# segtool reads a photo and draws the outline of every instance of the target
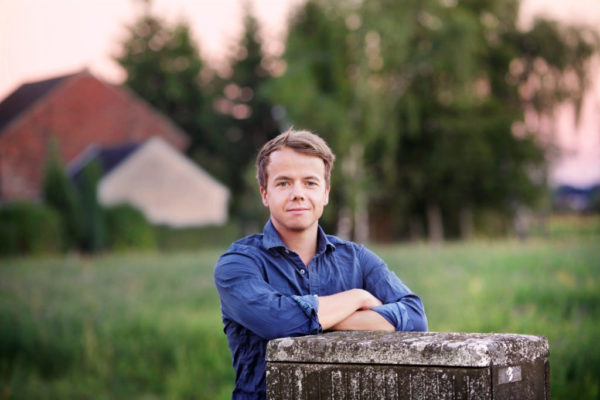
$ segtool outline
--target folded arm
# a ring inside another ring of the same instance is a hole
[[[345,319],[328,329],[341,331],[342,330],[353,330],[351,331],[362,330],[381,331],[392,332],[397,329],[392,324],[378,313],[374,311],[368,310],[360,311],[360,310],[353,313]]]
[[[335,325],[329,329],[342,330],[388,330],[389,326],[380,321],[385,320],[395,331],[426,331],[428,325],[423,304],[420,298],[411,291],[387,266],[381,259],[363,246],[358,254],[363,273],[364,289],[380,300],[384,304],[370,307],[368,311],[358,311],[350,316],[348,320],[339,325]]]
[[[318,297],[319,302],[317,315],[320,323],[323,329],[342,330],[393,330],[394,328],[388,321],[377,313],[369,310],[374,307],[381,306],[382,302],[364,289],[352,289],[350,290],[327,296]]]

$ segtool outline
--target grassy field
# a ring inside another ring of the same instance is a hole
[[[113,255],[95,258],[16,259],[0,261],[0,399],[228,399],[233,385],[231,360],[221,325],[218,298],[212,282],[212,269],[221,249],[165,254]],[[600,399],[600,239],[594,234],[572,239],[558,238],[517,241],[484,241],[450,244],[434,248],[424,245],[401,245],[373,247],[411,288],[423,297],[432,331],[507,332],[544,335],[550,339],[552,399]]]

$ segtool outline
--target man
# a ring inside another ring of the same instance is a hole
[[[390,271],[382,260],[363,246],[325,234],[317,222],[329,200],[331,170],[335,157],[325,142],[318,136],[306,131],[289,130],[266,143],[257,156],[257,175],[263,204],[269,208],[270,216],[263,233],[250,236],[233,243],[226,253],[221,256],[215,268],[215,282],[220,296],[223,322],[233,359],[236,377],[233,399],[264,399],[266,395],[265,372],[265,352],[268,339],[319,333],[325,330],[427,331],[427,322],[421,300],[414,294]]]

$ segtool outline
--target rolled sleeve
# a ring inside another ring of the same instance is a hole
[[[416,295],[411,295],[409,299],[405,298],[399,302],[386,304],[372,308],[371,310],[377,312],[395,327],[397,331],[427,331],[428,325],[426,317],[423,311],[423,307],[420,299]]]
[[[428,325],[423,304],[420,298],[411,291],[387,266],[378,256],[363,247],[361,255],[361,262],[365,269],[365,289],[371,293],[385,304],[381,306],[375,307],[372,310],[378,313],[394,326],[397,331],[427,331]]]
[[[317,333],[320,327],[316,314],[318,304],[314,296],[299,296],[296,300],[292,296],[283,294],[265,282],[256,267],[256,262],[246,255],[238,253],[230,253],[220,259],[215,269],[215,283],[221,299],[221,306],[224,317],[229,318],[265,339]]]
[[[322,327],[318,319],[318,299],[316,295],[309,295],[299,296],[293,295],[292,299],[297,302],[297,303],[305,314],[309,319],[309,326],[310,334],[316,334],[322,332]]]

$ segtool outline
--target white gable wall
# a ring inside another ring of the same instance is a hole
[[[149,140],[100,181],[98,188],[99,203],[107,206],[122,203],[129,203],[143,212],[148,220],[156,224],[164,224],[175,227],[208,225],[213,224],[224,224],[227,220],[229,192],[227,188],[215,180],[198,166],[174,149],[160,138],[154,138]]]

